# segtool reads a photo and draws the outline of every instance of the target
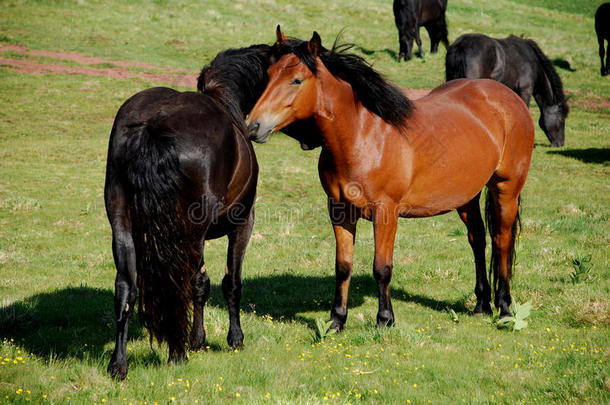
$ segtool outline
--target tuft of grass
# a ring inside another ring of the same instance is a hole
[[[590,264],[592,257],[591,255],[578,255],[574,258],[571,261],[574,270],[569,274],[572,284],[577,284],[585,280],[589,277],[591,269]]]
[[[530,301],[524,304],[520,304],[516,302],[512,305],[512,310],[514,315],[510,317],[499,318],[499,312],[494,315],[492,321],[498,329],[504,329],[514,331],[518,331],[528,326],[528,322],[526,319],[530,316],[532,305]]]
[[[328,321],[324,321],[324,320],[320,318],[315,318],[315,326],[316,328],[314,332],[313,338],[313,342],[316,343],[320,342],[324,340],[328,337],[336,333],[336,329],[329,329],[333,322],[332,320]]]
[[[452,236],[461,236],[466,235],[466,231],[463,227],[459,227],[454,229],[447,235]]]
[[[451,320],[456,323],[459,323],[459,318],[456,312],[451,308],[447,307],[446,310],[449,315]]]

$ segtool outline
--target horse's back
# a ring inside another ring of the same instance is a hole
[[[493,39],[485,35],[473,33],[474,34],[465,34],[461,36],[452,43],[447,52],[446,59],[446,76],[447,80],[451,80],[459,78],[468,78],[472,79],[481,78],[493,78],[496,68],[498,57],[495,45]]]
[[[478,80],[458,79],[446,83],[434,89],[426,96],[413,102],[415,107],[413,115],[409,121],[407,134],[412,152],[407,158],[412,162],[411,183],[405,201],[414,207],[410,215],[434,215],[462,206],[476,196],[495,174],[512,177],[514,173],[510,166],[528,167],[533,145],[533,126],[529,112],[521,99],[507,87],[496,81],[485,79]]]
[[[462,119],[470,121],[475,128],[484,129],[482,133],[475,131],[471,134],[480,133],[480,136],[494,138],[501,154],[498,163],[513,159],[506,154],[522,156],[529,162],[534,140],[534,125],[528,108],[521,98],[508,87],[498,81],[487,79],[458,79],[446,83],[432,90],[428,96],[418,100],[424,103],[434,103],[437,107],[437,114],[448,117],[452,115],[467,117]],[[471,136],[467,132],[461,136]]]
[[[185,204],[201,199],[201,194],[217,200],[223,200],[229,192],[237,170],[248,173],[244,178],[241,189],[252,189],[252,181],[248,181],[248,176],[256,178],[257,163],[251,146],[243,134],[236,133],[236,126],[225,109],[210,97],[202,93],[188,92],[180,92],[166,88],[151,88],[138,93],[127,100],[117,113],[110,140],[108,158],[108,172],[119,173],[134,164],[133,160],[140,157],[138,150],[144,150],[151,145],[156,145],[158,156],[141,157],[150,165],[163,164],[155,160],[173,158],[183,180],[182,185],[181,198]]]

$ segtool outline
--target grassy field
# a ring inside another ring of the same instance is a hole
[[[205,312],[209,351],[191,354],[187,365],[166,366],[167,347],[149,346],[148,334],[134,321],[130,329],[128,381],[116,382],[105,371],[113,346],[114,321],[112,305],[114,269],[110,246],[111,237],[102,198],[108,136],[117,107],[131,94],[159,83],[141,79],[122,79],[84,75],[23,73],[0,62],[0,403],[221,403],[504,403],[610,403],[610,248],[610,79],[601,77],[592,17],[600,1],[497,0],[451,0],[449,6],[450,40],[474,30],[499,37],[513,33],[533,38],[556,64],[570,98],[571,112],[566,125],[566,147],[552,150],[538,127],[532,167],[523,195],[523,230],[512,287],[513,300],[534,304],[528,327],[518,332],[498,331],[487,318],[469,315],[474,305],[474,263],[462,223],[455,214],[400,222],[396,243],[392,289],[397,326],[381,330],[374,327],[377,308],[376,288],[372,275],[373,236],[370,223],[360,222],[350,300],[350,315],[344,332],[315,342],[315,320],[327,320],[334,287],[334,239],[326,212],[326,201],[317,176],[317,152],[303,152],[295,141],[277,134],[267,144],[254,146],[261,166],[255,230],[245,259],[242,313],[245,347],[234,353],[226,345],[228,318],[219,284],[224,273],[226,239],[206,244],[206,260],[213,291]],[[86,56],[152,64],[151,68],[129,67],[130,73],[163,72],[184,67],[194,74],[220,50],[273,40],[278,22],[288,35],[306,38],[316,29],[327,46],[344,26],[344,40],[357,43],[357,50],[394,82],[409,88],[433,88],[444,81],[444,50],[403,64],[395,61],[398,45],[390,0],[315,2],[308,0],[209,0],[205,5],[182,1],[5,1],[0,6],[0,45],[23,45],[33,50],[80,52]],[[73,61],[3,52],[0,57],[78,67]],[[539,111],[534,104],[530,110],[536,123]],[[117,66],[107,62],[98,68]]]

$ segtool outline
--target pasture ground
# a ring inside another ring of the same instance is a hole
[[[114,267],[102,196],[107,142],[115,111],[132,93],[158,84],[159,75],[168,75],[166,85],[180,86],[182,75],[196,75],[201,67],[222,49],[272,41],[277,22],[290,35],[307,39],[315,28],[328,46],[343,26],[345,39],[390,79],[407,88],[431,88],[444,82],[444,51],[405,63],[395,62],[398,45],[390,0],[315,2],[308,0],[209,0],[205,5],[176,0],[138,1],[6,1],[0,8],[0,403],[212,403],[234,401],[241,403],[610,403],[609,331],[610,79],[599,77],[599,61],[592,17],[600,1],[500,0],[451,0],[448,13],[451,41],[466,32],[482,32],[499,37],[519,33],[535,40],[554,62],[570,96],[565,148],[552,149],[538,127],[531,172],[523,193],[523,229],[512,288],[514,300],[534,304],[528,327],[518,332],[498,331],[487,318],[473,316],[474,264],[463,226],[455,214],[420,220],[401,220],[396,242],[392,288],[397,326],[381,330],[374,327],[377,304],[376,290],[371,273],[373,245],[371,223],[360,222],[346,331],[314,342],[315,319],[327,319],[334,287],[334,241],[315,167],[319,151],[305,152],[283,134],[274,135],[268,144],[255,146],[261,168],[255,230],[244,262],[244,294],[242,302],[243,350],[231,353],[226,344],[228,318],[219,285],[224,269],[226,240],[206,244],[206,262],[212,281],[212,295],[205,312],[209,351],[191,354],[187,365],[166,366],[167,348],[149,345],[148,335],[135,320],[130,329],[128,380],[120,383],[109,378],[105,371],[113,346],[114,324],[112,306]],[[9,45],[26,46],[28,50],[75,52],[105,60],[93,62],[6,50]],[[59,66],[59,70],[31,71],[17,67],[16,63]],[[107,77],[108,71],[125,71],[141,77]],[[573,281],[575,259],[581,262],[577,283]],[[539,109],[532,104],[531,112],[536,123]],[[454,321],[446,309],[456,312],[459,322]],[[430,44],[422,29],[424,47]]]

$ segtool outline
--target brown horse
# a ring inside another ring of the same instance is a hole
[[[336,287],[334,304],[331,311],[332,327],[341,330],[347,318],[348,289],[353,265],[353,249],[358,218],[372,220],[374,227],[375,253],[373,270],[379,293],[378,325],[394,324],[389,285],[392,276],[394,241],[399,217],[428,217],[456,210],[467,227],[476,265],[476,313],[491,313],[491,290],[486,273],[485,256],[485,227],[479,208],[480,191],[487,185],[489,192],[486,210],[492,241],[491,267],[494,275],[495,303],[502,316],[508,316],[511,302],[509,286],[518,221],[519,197],[529,170],[534,138],[534,126],[526,105],[515,93],[500,83],[489,80],[456,80],[442,85],[423,98],[412,102],[396,87],[386,81],[360,57],[344,51],[350,47],[334,45],[330,51],[322,47],[319,35],[315,31],[310,42],[292,40],[288,45],[278,29],[278,45],[284,44],[279,61],[268,69],[269,83],[247,119],[251,140],[265,142],[270,134],[296,121],[313,119],[324,142],[319,162],[319,176],[328,197],[330,215],[336,239]]]

